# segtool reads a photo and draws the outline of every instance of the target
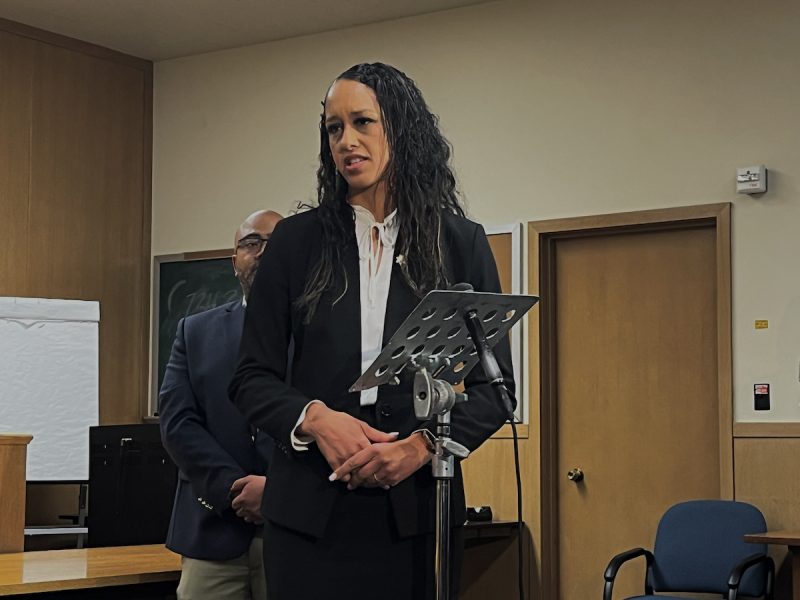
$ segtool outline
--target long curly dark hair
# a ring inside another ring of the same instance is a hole
[[[455,179],[450,166],[451,148],[439,129],[437,116],[431,113],[414,81],[398,69],[382,63],[363,63],[351,67],[336,78],[360,82],[373,90],[377,99],[390,154],[385,173],[387,199],[397,208],[399,253],[406,258],[400,268],[407,283],[419,297],[434,289],[448,284],[440,241],[442,214],[448,211],[464,217],[464,211],[459,201]],[[355,231],[353,210],[346,201],[348,185],[336,169],[329,144],[324,109],[320,121],[320,165],[317,172],[318,211],[323,231],[322,258],[315,266],[297,303],[298,307],[305,312],[307,322],[312,318],[322,294],[335,286],[344,294],[348,284],[341,260],[341,250]]]

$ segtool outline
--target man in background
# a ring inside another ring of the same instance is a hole
[[[236,366],[246,303],[259,262],[273,229],[282,217],[273,211],[258,211],[247,218],[236,231],[233,269],[243,291],[243,299],[181,319],[159,395],[161,433],[165,447],[179,468],[179,478],[166,546],[182,556],[182,572],[177,592],[178,600],[243,600],[266,598],[266,587],[262,556],[261,523],[261,504],[266,481],[265,475],[273,444],[265,434],[252,429],[228,398],[227,388]]]

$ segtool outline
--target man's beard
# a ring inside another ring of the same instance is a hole
[[[258,265],[257,264],[245,272],[238,272],[236,275],[241,285],[245,301],[249,298],[250,293],[256,273]]]

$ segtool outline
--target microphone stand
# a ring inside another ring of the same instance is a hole
[[[464,402],[468,399],[466,394],[455,392],[451,384],[445,381],[435,379],[430,375],[428,368],[417,363],[417,370],[414,381],[414,406],[415,414],[420,421],[429,421],[435,413],[437,420],[436,435],[434,439],[434,452],[431,462],[432,475],[436,481],[436,511],[435,564],[436,600],[450,600],[451,519],[451,487],[455,472],[455,457],[463,459],[469,455],[469,449],[450,438],[450,411],[456,403]],[[437,366],[435,362],[429,360],[430,366],[435,370]]]

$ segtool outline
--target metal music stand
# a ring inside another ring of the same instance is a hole
[[[414,376],[413,401],[416,416],[421,422],[437,417],[437,428],[431,465],[436,484],[436,555],[435,560],[436,600],[450,600],[450,499],[451,483],[454,476],[454,457],[467,458],[469,450],[450,438],[450,412],[454,405],[468,400],[467,394],[454,392],[453,385],[460,383],[481,359],[476,348],[481,342],[471,338],[466,322],[469,315],[476,314],[480,320],[479,335],[484,335],[488,348],[493,347],[538,300],[536,296],[514,295],[454,290],[434,290],[426,295],[417,307],[401,325],[372,364],[350,388],[351,392],[366,390],[385,383],[398,384],[401,377]]]

